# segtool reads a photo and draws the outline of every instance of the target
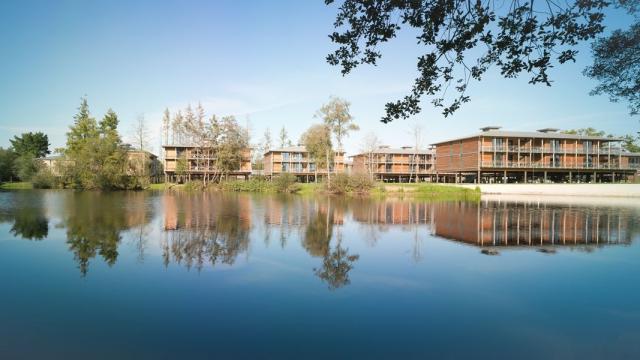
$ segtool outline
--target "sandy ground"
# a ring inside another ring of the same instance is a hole
[[[639,198],[634,200],[640,202],[640,184],[481,184],[479,185],[469,184],[458,185],[471,188],[480,187],[482,194],[523,195],[557,196],[602,197],[612,197]]]

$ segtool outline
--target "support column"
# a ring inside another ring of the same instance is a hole
[[[503,179],[502,183],[507,183],[507,171],[505,170],[503,175]]]
[[[547,181],[547,172],[545,169],[544,174],[544,183],[548,182]]]
[[[527,172],[525,169],[524,174],[524,183],[527,183]]]
[[[572,181],[572,173],[573,172],[569,171],[569,183],[573,182]]]

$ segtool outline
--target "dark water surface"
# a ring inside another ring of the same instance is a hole
[[[468,203],[212,194],[167,194],[144,192],[102,194],[61,191],[0,192],[0,358],[426,358],[640,358],[640,204],[614,205],[601,202],[597,205],[556,204],[521,201]]]

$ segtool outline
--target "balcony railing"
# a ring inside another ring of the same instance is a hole
[[[620,155],[624,151],[618,147],[603,147],[599,148],[595,147],[590,149],[578,148],[578,149],[560,146],[555,148],[544,146],[546,147],[510,146],[482,146],[482,152],[510,152],[517,153],[515,152],[528,153],[541,153],[580,154]]]
[[[569,163],[565,164],[561,162],[557,163],[543,162],[523,162],[501,161],[486,161],[481,163],[483,167],[512,168],[547,168],[570,169],[634,169],[633,165],[627,165],[623,166],[617,163],[597,164],[579,164]],[[636,167],[640,169],[640,166]]]

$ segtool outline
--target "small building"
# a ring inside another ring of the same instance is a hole
[[[215,149],[186,145],[163,145],[164,159],[164,172],[166,181],[176,182],[188,180],[201,180],[207,175],[211,177],[220,175],[220,170],[215,167],[216,153]],[[231,177],[247,179],[252,174],[251,153],[251,149],[247,148],[242,151],[242,158],[239,167],[226,174]]]
[[[162,174],[162,164],[156,155],[146,150],[136,150],[131,149],[127,150],[128,168],[127,174],[131,176],[149,176],[152,183],[160,182]]]
[[[434,162],[434,151],[430,149],[416,149],[415,147],[407,146],[400,148],[391,148],[387,146],[380,146],[374,151],[357,154],[352,156],[354,173],[365,173],[370,174],[377,180],[388,182],[414,182],[435,181]]]
[[[344,151],[334,151],[333,161],[328,170],[323,168],[316,168],[315,162],[309,158],[309,154],[304,146],[292,146],[269,150],[264,155],[264,175],[270,177],[277,176],[284,173],[289,173],[295,175],[299,181],[306,182],[315,181],[316,173],[319,180],[327,175],[328,171],[332,173],[342,173],[346,171]]]
[[[608,182],[623,181],[636,172],[630,167],[628,157],[623,155],[621,144],[622,139],[597,136],[588,136],[560,133],[558,129],[548,128],[535,131],[503,131],[498,127],[490,126],[481,129],[479,133],[434,144],[436,151],[436,172],[439,179],[448,182],[490,183],[495,182],[564,182],[568,183],[579,182]]]

